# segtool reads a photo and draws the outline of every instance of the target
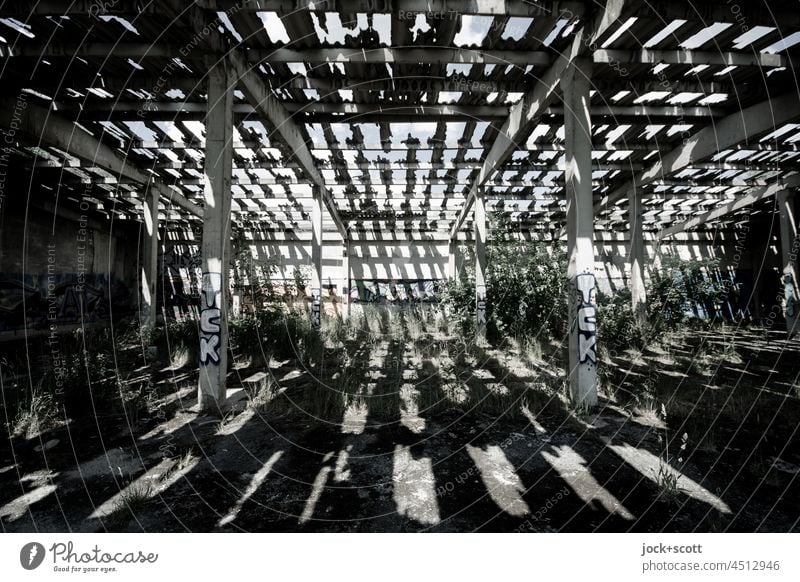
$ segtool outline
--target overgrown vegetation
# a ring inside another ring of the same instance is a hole
[[[562,245],[520,239],[504,214],[494,214],[492,218],[492,240],[487,246],[487,335],[495,341],[507,337],[534,337],[543,340],[563,334],[566,330],[567,309],[566,294],[566,253]],[[443,302],[448,311],[448,318],[459,326],[464,333],[474,333],[475,304],[474,259],[468,256],[465,269],[466,275],[463,280],[452,282],[447,286]]]

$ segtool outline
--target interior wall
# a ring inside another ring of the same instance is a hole
[[[109,224],[82,214],[61,211],[56,217],[43,210],[7,208],[0,229],[0,331],[49,329],[51,325],[72,324],[108,320],[112,307],[116,315],[125,315],[133,310],[138,298],[136,225],[116,223],[113,235]]]

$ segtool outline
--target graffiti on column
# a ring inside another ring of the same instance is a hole
[[[590,273],[583,273],[576,276],[577,304],[577,322],[578,340],[579,362],[596,364],[597,360],[596,347],[597,340],[596,333],[596,307],[594,303],[596,288],[594,275]]]
[[[486,326],[486,286],[480,285],[476,287],[476,308],[477,326]]]
[[[786,310],[785,312],[787,317],[794,317],[796,310],[796,300],[795,293],[794,278],[791,273],[784,273],[783,279],[784,285],[784,293],[786,304]]]
[[[319,328],[321,325],[321,292],[319,288],[315,288],[310,292],[312,293],[311,312],[311,323],[313,328]]]
[[[222,281],[221,273],[203,273],[201,300],[200,329],[200,362],[204,365],[218,365],[220,361],[221,329],[220,323],[221,313],[221,299]]]

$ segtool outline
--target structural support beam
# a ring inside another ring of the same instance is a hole
[[[142,255],[142,264],[140,278],[140,323],[142,328],[151,329],[156,325],[157,308],[156,310],[158,243],[158,204],[159,196],[157,191],[147,190],[142,205],[144,230],[143,234]]]
[[[706,65],[775,67],[791,66],[782,55],[751,52],[712,52],[687,50],[683,49],[675,50],[613,50],[601,49],[593,53],[594,63],[601,64],[655,64]]]
[[[731,213],[754,204],[759,201],[776,195],[787,188],[795,188],[800,187],[800,175],[793,174],[783,182],[766,187],[754,189],[747,194],[728,204],[722,206],[661,231],[658,236],[658,241],[712,221],[717,220]]]
[[[645,282],[645,271],[646,257],[644,244],[642,223],[643,219],[642,200],[632,190],[629,195],[629,207],[628,214],[630,229],[630,243],[628,256],[630,271],[630,287],[632,299],[632,309],[638,324],[645,324],[647,317],[647,302]]]
[[[626,8],[626,0],[608,0],[605,9],[600,12],[589,30],[582,28],[577,31],[571,45],[538,79],[536,86],[511,107],[508,118],[497,135],[473,184],[463,208],[451,230],[451,238],[455,238],[468,216],[480,186],[486,184],[493,174],[508,161],[515,150],[523,147],[540,117],[557,95],[558,88],[564,74],[574,61],[589,50],[623,15]],[[591,143],[591,137],[587,143]]]
[[[578,409],[587,409],[597,405],[597,385],[596,284],[594,270],[593,217],[591,173],[591,137],[590,90],[591,63],[579,62],[568,68],[562,80],[565,105],[566,183],[568,253],[569,259],[567,276],[571,286],[571,295],[568,301],[569,335],[569,383],[571,400]]]
[[[798,238],[796,214],[796,198],[795,193],[789,190],[784,190],[778,193],[777,198],[780,221],[782,280],[784,288],[784,312],[787,328],[788,338],[794,337],[800,330],[800,291],[798,284],[797,258],[800,247],[800,242]]]
[[[198,217],[204,216],[202,208],[188,200],[177,191],[156,180],[151,183],[153,176],[129,164],[127,160],[115,150],[89,134],[82,128],[53,111],[32,103],[24,103],[24,107],[20,107],[21,101],[7,97],[0,99],[0,128],[13,128],[15,133],[26,134],[39,146],[46,145],[53,146],[96,167],[101,167],[119,179],[127,179],[142,185],[150,184],[150,188],[158,191],[163,196],[162,201],[165,205],[171,202]]]
[[[231,227],[230,223],[233,126],[232,108],[236,79],[226,59],[213,63],[208,73],[208,97],[209,111],[206,119],[205,180],[205,208],[201,246],[202,278],[200,324],[200,364],[198,401],[201,410],[220,413],[226,396],[228,329],[228,291]]]
[[[322,298],[322,264],[323,244],[322,221],[323,189],[319,186],[314,186],[314,193],[311,218],[312,226],[311,255],[311,264],[312,268],[311,281],[311,298],[310,315],[312,328],[319,330],[321,326]]]
[[[292,117],[279,100],[277,100],[257,73],[253,72],[239,53],[231,51],[230,58],[236,75],[239,80],[241,89],[250,104],[255,107],[257,113],[269,123],[293,152],[293,156],[311,182],[320,188],[320,194],[327,209],[342,238],[347,237],[347,230],[339,215],[335,204],[330,194],[325,188],[324,178],[318,170],[313,156],[303,136]]]
[[[487,260],[486,256],[487,226],[485,204],[483,193],[483,188],[479,188],[478,193],[475,199],[474,212],[475,278],[476,308],[476,338],[481,339],[485,338],[486,330],[487,285]]]
[[[349,318],[350,314],[350,286],[351,282],[350,259],[350,237],[346,236],[343,242],[342,273],[342,284],[341,288],[342,298],[342,317],[345,319]]]
[[[635,174],[635,178],[601,199],[595,210],[614,204],[628,195],[631,190],[638,190],[647,184],[660,179],[667,179],[672,175],[724,150],[734,148],[739,144],[759,135],[779,129],[785,124],[800,118],[800,97],[796,92],[762,102],[732,114],[690,136],[679,146],[655,160],[647,171]]]
[[[450,240],[448,250],[448,261],[447,276],[449,280],[455,282],[457,279],[457,268],[456,264],[457,256],[457,251],[458,249],[456,240]]]

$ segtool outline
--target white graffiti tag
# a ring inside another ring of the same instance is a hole
[[[486,325],[486,287],[482,285],[476,287],[476,313],[477,323],[480,327]]]
[[[319,288],[315,288],[310,292],[312,293],[311,312],[311,324],[314,329],[319,329],[321,326],[321,292]]]
[[[220,309],[221,301],[221,273],[204,273],[203,278],[201,298],[200,331],[200,362],[204,365],[218,365],[220,361],[220,356],[219,352],[221,339],[220,335],[221,331],[220,322],[221,313]]]
[[[576,276],[576,287],[578,298],[577,319],[579,359],[580,363],[590,363],[595,364],[597,360],[596,349],[597,338],[596,333],[596,307],[593,302],[595,293],[595,278],[593,274],[585,273]]]

